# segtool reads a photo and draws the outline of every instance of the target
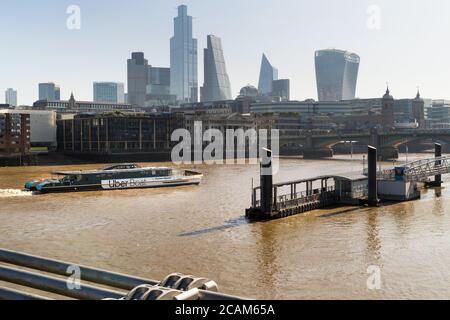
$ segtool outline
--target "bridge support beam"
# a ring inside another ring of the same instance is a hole
[[[333,155],[333,150],[330,148],[308,148],[303,151],[303,158],[306,159],[315,159],[332,158],[334,154]]]
[[[382,147],[381,150],[380,155],[380,159],[384,161],[389,160],[398,159],[399,157],[399,151],[397,148],[388,146],[390,147]]]
[[[374,207],[378,206],[379,202],[378,196],[378,192],[377,169],[377,149],[371,146],[368,146],[368,187],[369,191],[368,200],[368,204],[370,207]]]

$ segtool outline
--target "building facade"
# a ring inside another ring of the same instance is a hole
[[[120,103],[125,103],[124,90],[124,83],[108,82],[94,82],[93,87],[93,92],[94,102]]]
[[[0,157],[4,156],[21,155],[25,155],[30,153],[30,115],[26,113],[20,113],[13,110],[0,110]]]
[[[431,108],[428,109],[428,117],[429,127],[432,129],[450,129],[450,100],[433,100]]]
[[[171,72],[170,68],[155,67],[149,66],[148,71],[148,82],[146,92],[146,96],[145,107],[153,107],[170,105],[174,105],[176,102],[176,97],[172,95],[170,90],[171,76]]]
[[[8,88],[5,92],[5,103],[13,107],[17,107],[18,104],[17,99],[17,91],[11,88]]]
[[[274,80],[272,83],[272,91],[271,95],[275,98],[277,98],[281,101],[290,101],[290,80],[288,79],[281,79],[279,80]]]
[[[38,85],[39,89],[39,100],[60,100],[61,98],[60,91],[60,87],[58,86],[54,83],[41,83]]]
[[[44,110],[49,110],[61,112],[71,112],[75,113],[86,112],[99,112],[99,113],[111,111],[128,111],[137,110],[131,104],[109,103],[100,102],[82,101],[76,101],[72,93],[70,100],[66,101],[58,100],[42,100],[36,101],[33,105],[33,109]]]
[[[273,82],[274,80],[278,80],[278,70],[274,67],[271,64],[265,54],[263,54],[261,65],[260,73],[258,90],[260,95],[271,95],[273,90]]]
[[[131,59],[128,59],[127,66],[127,72],[128,86],[127,95],[128,103],[135,107],[141,108],[145,106],[146,97],[148,80],[148,71],[149,65],[142,52],[133,52]]]
[[[66,119],[58,120],[57,127],[58,150],[67,153],[104,154],[129,154],[170,151],[172,146],[171,137],[172,132],[176,129],[184,126],[184,116],[180,114],[118,113],[104,113],[106,114],[88,115],[79,114],[72,119]]]
[[[207,47],[204,51],[204,84],[201,90],[201,101],[212,101],[231,100],[232,98],[230,81],[227,72],[226,65],[221,40],[220,38],[213,35],[208,35],[207,40]]]
[[[356,94],[356,88],[359,69],[360,59],[359,55],[345,51],[332,49],[330,50],[320,50],[315,53],[315,60],[317,87],[319,101],[337,101],[354,99]]]
[[[171,79],[171,94],[175,95],[180,102],[198,102],[198,62],[197,39],[193,38],[193,30],[192,17],[187,15],[187,6],[182,5],[178,7],[178,16],[174,18],[174,35],[170,41],[170,57]]]

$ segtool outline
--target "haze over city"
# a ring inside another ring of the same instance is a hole
[[[169,38],[173,36],[173,18],[177,15],[176,6],[186,3],[193,18],[193,36],[198,39],[199,85],[203,84],[203,50],[206,46],[206,35],[211,34],[221,37],[233,96],[237,96],[241,87],[250,84],[257,86],[262,52],[266,54],[272,64],[278,68],[280,78],[289,78],[291,82],[291,96],[292,100],[317,99],[314,65],[314,52],[319,49],[334,48],[356,52],[361,58],[356,97],[380,97],[387,81],[395,97],[413,97],[419,85],[424,97],[449,98],[445,72],[450,69],[449,48],[445,41],[450,22],[445,16],[450,10],[450,3],[444,0],[431,2],[409,1],[347,1],[345,5],[330,0],[310,1],[278,1],[276,6],[273,1],[231,0],[226,2],[141,0],[126,1],[51,1],[45,0],[37,2],[4,1],[0,17],[9,28],[2,28],[0,34],[6,49],[2,53],[0,86],[1,92],[11,87],[18,90],[19,104],[32,104],[38,97],[37,83],[52,81],[61,86],[61,99],[68,99],[72,90],[78,99],[92,100],[92,82],[97,81],[127,82],[127,61],[132,51],[143,51],[152,66],[170,66]],[[69,30],[66,25],[67,9],[73,3],[81,8],[81,30]]]

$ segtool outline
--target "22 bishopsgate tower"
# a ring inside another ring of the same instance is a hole
[[[350,100],[355,98],[358,73],[359,69],[360,57],[356,54],[340,50],[331,49],[329,50],[321,50],[316,52],[315,55],[316,73],[318,96],[319,101],[331,101]]]
[[[187,15],[187,6],[183,5],[178,7],[178,16],[174,18],[174,35],[170,41],[170,53],[171,75],[171,94],[176,95],[178,101],[183,102],[198,102],[198,80],[197,67],[198,63],[197,40],[192,37],[192,17]]]

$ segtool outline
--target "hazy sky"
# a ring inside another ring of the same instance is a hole
[[[247,84],[257,85],[261,56],[264,51],[272,64],[279,69],[280,78],[291,78],[292,99],[317,98],[314,65],[314,50],[334,47],[355,52],[362,56],[357,91],[357,97],[380,97],[388,81],[394,97],[414,97],[417,85],[421,88],[422,96],[432,98],[450,98],[449,72],[450,68],[450,0],[371,0],[187,0],[183,1],[163,0],[1,0],[0,27],[0,101],[4,100],[4,89],[12,87],[18,90],[20,104],[30,104],[37,99],[37,83],[53,81],[60,85],[63,100],[73,91],[77,99],[92,100],[92,81],[111,81],[126,82],[126,61],[132,51],[144,51],[150,64],[157,66],[169,66],[169,40],[173,33],[173,20],[178,4],[188,4],[188,13],[194,17],[194,35],[199,41],[199,85],[203,84],[203,52],[208,34],[214,34],[222,38],[227,67],[232,84],[233,95],[237,95],[241,87]],[[65,24],[69,15],[65,12],[69,5],[78,5],[81,10],[81,30],[69,30]]]

